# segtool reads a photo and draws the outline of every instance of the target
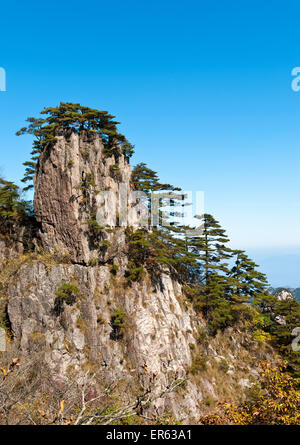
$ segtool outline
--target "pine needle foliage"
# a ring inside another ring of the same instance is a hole
[[[105,155],[110,156],[118,152],[120,146],[125,156],[129,158],[134,153],[134,148],[122,134],[118,132],[117,128],[118,122],[114,120],[114,116],[105,111],[84,107],[79,104],[61,102],[59,106],[44,108],[39,118],[30,117],[27,119],[28,125],[20,129],[16,134],[18,135],[29,134],[34,137],[33,146],[31,154],[31,160],[24,163],[26,168],[24,177],[22,181],[30,184],[24,189],[27,190],[33,187],[33,180],[38,159],[41,153],[48,144],[54,144],[58,135],[70,136],[71,132],[75,132],[79,133],[86,131],[91,134],[96,133],[100,134],[105,148]]]
[[[1,233],[6,234],[12,234],[12,230],[16,223],[24,222],[29,219],[32,214],[31,204],[21,198],[19,187],[13,183],[0,178],[0,215]]]

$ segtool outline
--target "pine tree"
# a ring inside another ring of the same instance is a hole
[[[271,327],[272,343],[288,361],[293,370],[293,374],[300,377],[300,361],[299,352],[293,351],[292,346],[293,337],[292,335],[293,329],[300,326],[300,305],[295,298],[287,298],[283,300],[277,300],[274,306],[274,312],[273,316],[275,321]]]
[[[128,158],[134,153],[133,147],[124,136],[117,131],[117,126],[119,122],[114,121],[114,116],[110,115],[107,111],[101,111],[81,106],[80,104],[66,103],[60,103],[59,107],[49,107],[44,109],[40,114],[46,117],[37,118],[31,117],[27,119],[28,126],[22,128],[16,133],[17,135],[30,134],[34,136],[33,147],[31,154],[31,160],[24,163],[26,168],[23,182],[29,182],[29,185],[24,189],[27,190],[33,187],[32,181],[34,176],[37,162],[40,154],[49,143],[55,143],[57,135],[70,135],[70,131],[79,133],[83,131],[92,132],[100,134],[105,148],[105,154],[109,156],[117,154],[120,146],[124,155]]]
[[[226,326],[231,321],[232,317],[229,303],[225,297],[226,290],[231,282],[228,276],[230,272],[228,265],[228,261],[232,256],[232,251],[226,245],[229,241],[224,229],[222,229],[219,223],[209,214],[205,214],[197,217],[202,223],[202,235],[193,237],[189,241],[189,249],[195,256],[202,272],[202,276],[200,280],[202,286],[200,291],[197,295],[195,303],[196,308],[202,310],[205,317],[209,320],[211,329],[213,331]]]
[[[168,217],[164,211],[163,213],[163,208],[169,205],[174,206],[177,199],[178,200],[182,200],[182,194],[172,193],[174,192],[182,190],[169,184],[161,183],[156,172],[148,167],[145,163],[138,163],[133,169],[131,179],[131,183],[134,190],[144,192],[147,197],[144,197],[144,205],[148,206],[149,216],[148,224],[156,227],[164,225],[167,225]],[[154,193],[156,192],[161,192],[158,194]]]
[[[145,163],[139,163],[133,168],[131,180],[132,185],[135,190],[139,190],[145,192],[148,196],[151,192],[158,191],[168,190],[173,191],[180,191],[180,188],[177,188],[169,184],[165,184],[161,183],[158,176],[156,172],[148,167]]]
[[[47,123],[46,119],[35,119],[34,117],[30,117],[25,121],[29,122],[28,127],[24,127],[19,130],[15,135],[29,134],[34,136],[33,146],[31,153],[31,160],[23,163],[24,166],[26,167],[24,176],[21,181],[25,183],[29,182],[29,184],[24,188],[24,192],[33,188],[33,180],[37,163],[39,156],[43,150],[47,143],[52,143],[56,140],[54,135],[55,131],[55,128],[50,127]]]
[[[128,252],[129,260],[129,265],[131,270],[130,275],[134,276],[138,279],[142,277],[141,273],[143,268],[147,269],[151,276],[155,276],[163,271],[166,273],[174,274],[181,283],[187,284],[187,276],[186,272],[189,265],[197,266],[194,255],[186,250],[184,239],[173,235],[173,231],[178,232],[174,227],[161,229],[155,228],[151,231],[141,229],[134,231],[131,228],[127,229],[127,242],[129,246]]]
[[[295,377],[300,377],[300,361],[299,352],[293,351],[292,346],[293,337],[292,333],[294,329],[300,326],[300,305],[296,298],[287,298],[283,300],[279,300],[276,295],[265,292],[255,297],[253,304],[267,321],[264,329],[271,337],[271,343],[274,348],[279,351],[284,358],[289,361],[290,370]]]
[[[244,303],[252,301],[261,295],[266,294],[267,288],[267,280],[265,275],[255,269],[259,266],[245,254],[245,251],[240,250],[236,250],[232,252],[235,257],[235,262],[229,274],[228,274],[232,281],[228,294],[228,299],[234,303]]]
[[[2,233],[7,233],[11,234],[13,226],[17,221],[25,218],[31,211],[30,204],[20,198],[19,188],[13,183],[0,178],[0,217],[1,229]]]
[[[139,229],[135,231],[130,227],[126,231],[126,239],[128,247],[128,267],[127,271],[125,275],[128,281],[128,282],[135,281],[139,280],[144,274],[144,266],[150,255],[150,251],[151,245],[149,238],[149,233],[144,229]]]
[[[214,281],[218,280],[223,283],[228,272],[229,274],[228,263],[223,260],[228,260],[231,256],[231,250],[225,246],[230,241],[218,222],[214,219],[212,215],[205,214],[200,217],[196,217],[202,222],[202,233],[200,236],[192,237],[189,241],[189,249],[195,254],[203,272],[201,281],[204,286],[203,290],[207,297],[204,304],[204,311],[208,311],[209,301],[209,288],[214,288]]]

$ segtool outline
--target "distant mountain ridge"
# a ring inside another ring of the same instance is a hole
[[[300,288],[281,287],[273,288],[275,287],[269,287],[268,290],[272,295],[274,295],[279,292],[283,290],[285,290],[291,292],[296,299],[300,302]]]

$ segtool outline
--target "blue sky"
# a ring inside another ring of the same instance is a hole
[[[300,159],[300,94],[291,90],[291,68],[300,65],[300,49],[299,30],[300,4],[295,1],[184,1],[125,1],[104,2],[100,0],[87,2],[71,1],[45,3],[34,1],[1,4],[0,31],[0,64],[7,72],[7,92],[0,92],[0,122],[1,172],[8,179],[19,181],[23,174],[22,162],[29,157],[31,137],[16,137],[14,132],[22,126],[27,116],[35,116],[45,106],[55,105],[62,101],[70,101],[109,111],[122,123],[120,129],[136,147],[133,163],[144,161],[160,173],[162,180],[181,186],[184,190],[204,190],[206,211],[214,214],[228,232],[233,246],[248,249],[267,268],[270,282],[300,287],[299,269],[300,241],[299,219],[300,211],[299,163]],[[263,258],[273,256],[275,251],[282,267],[269,266]],[[286,254],[293,260],[286,262]]]

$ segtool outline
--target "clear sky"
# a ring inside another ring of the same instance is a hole
[[[204,190],[206,211],[214,214],[228,232],[234,247],[250,249],[263,255],[275,249],[283,255],[289,248],[300,254],[300,232],[299,228],[300,206],[299,168],[300,154],[300,94],[291,90],[291,69],[300,65],[300,44],[299,33],[300,1],[255,0],[223,1],[118,1],[65,1],[39,2],[41,1],[7,2],[1,5],[0,28],[0,64],[7,72],[7,92],[0,92],[0,122],[1,172],[7,178],[18,182],[23,174],[22,162],[29,157],[31,137],[16,137],[13,133],[23,125],[26,117],[35,116],[45,106],[55,106],[61,101],[79,102],[84,105],[107,110],[116,115],[121,124],[120,129],[136,147],[133,163],[144,161],[159,172],[162,180],[181,186],[185,190]],[[282,257],[282,267],[275,273],[279,283],[286,285],[288,267]],[[300,285],[300,274],[294,272],[294,285]],[[293,265],[300,272],[299,261]]]

